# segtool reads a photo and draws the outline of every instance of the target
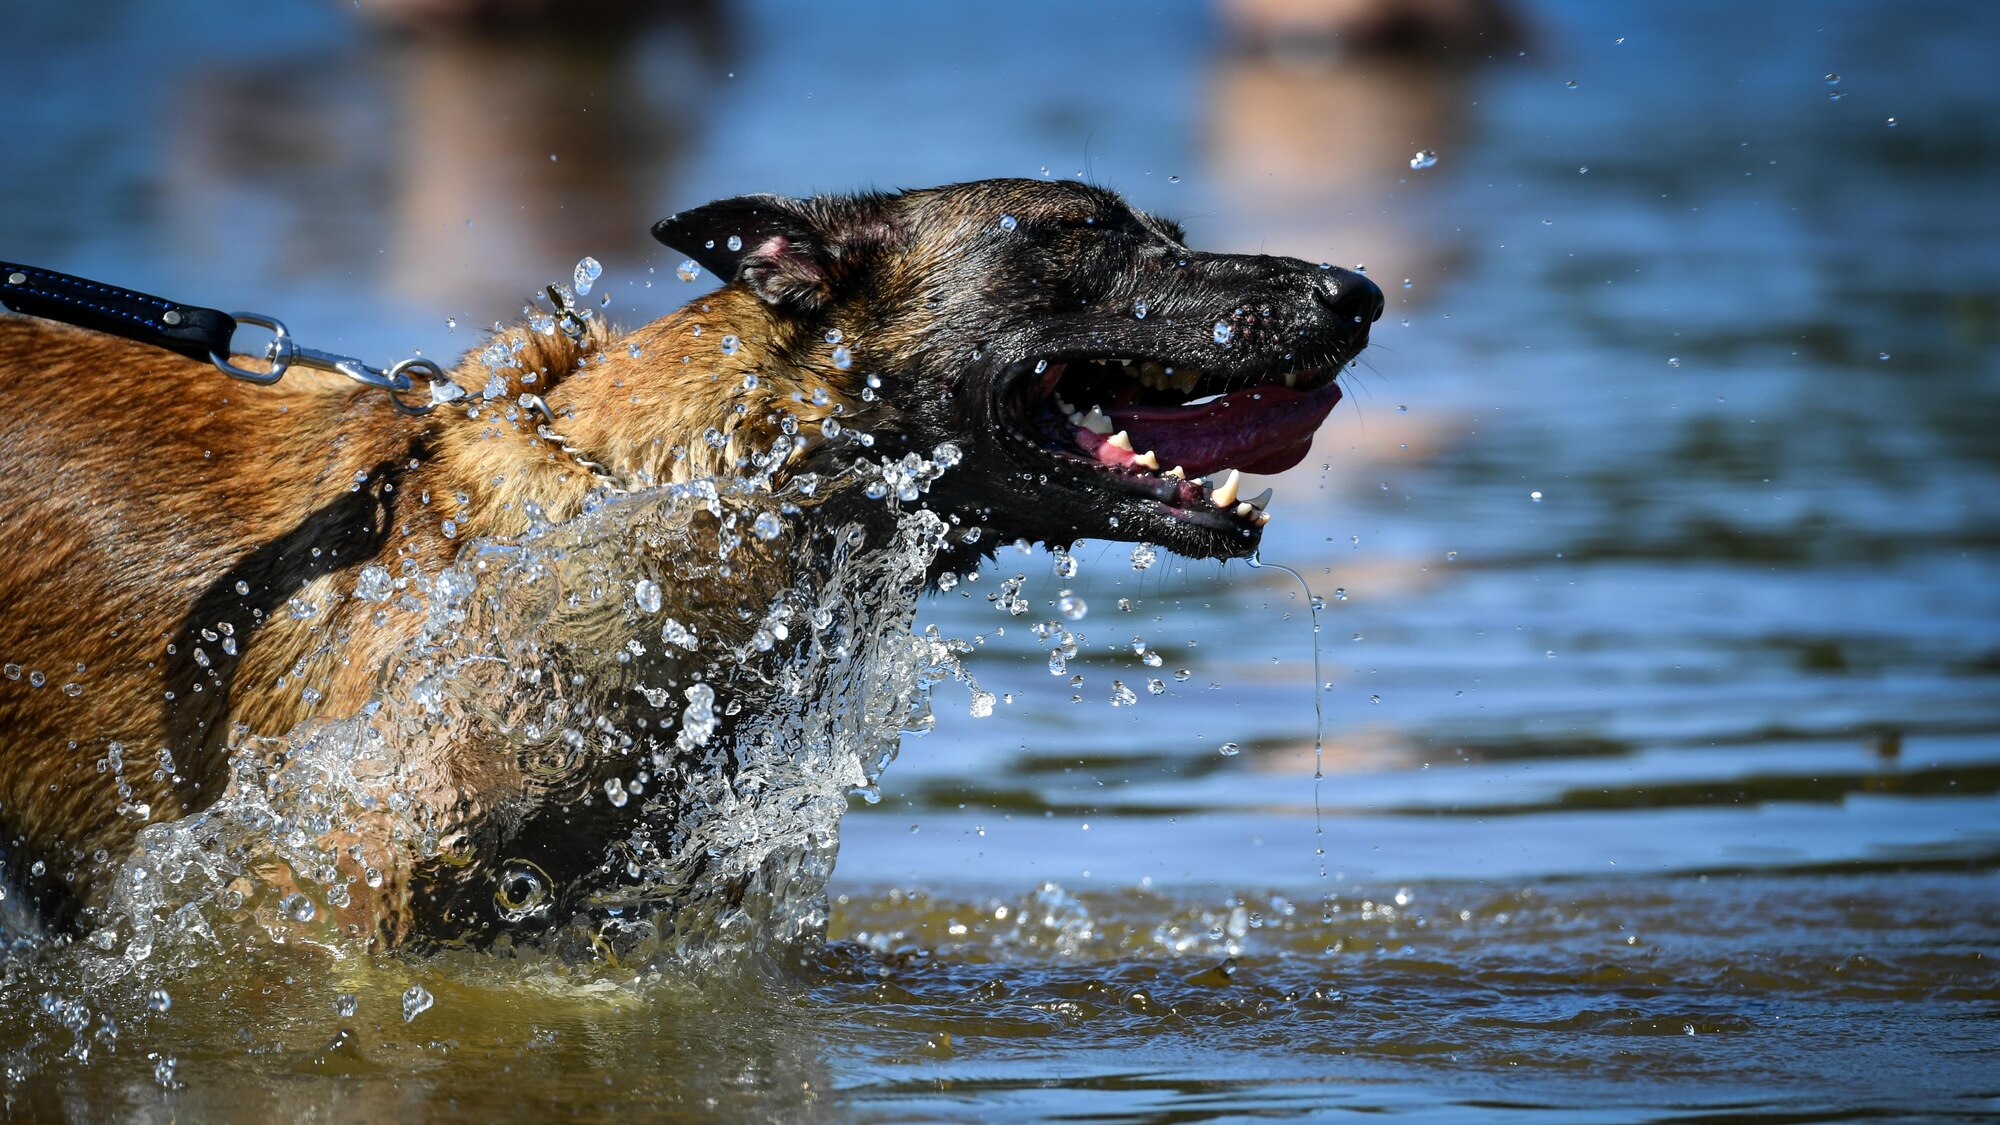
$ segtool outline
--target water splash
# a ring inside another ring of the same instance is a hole
[[[463,941],[505,940],[516,957],[538,957],[560,973],[649,966],[695,974],[788,963],[822,939],[841,816],[852,793],[868,793],[906,735],[930,730],[932,687],[956,679],[990,702],[958,660],[972,646],[912,628],[917,602],[949,528],[935,513],[902,506],[960,460],[954,448],[853,469],[885,489],[890,520],[875,528],[798,518],[826,483],[807,477],[774,491],[766,477],[684,483],[593,501],[581,516],[506,540],[470,540],[449,569],[370,576],[367,597],[424,617],[420,635],[390,661],[372,698],[354,713],[312,720],[279,738],[233,732],[226,792],[202,814],[146,826],[79,954],[88,989],[141,995],[193,968],[276,947],[306,947],[344,958],[377,947],[366,921],[418,879],[430,887],[433,914],[461,924]],[[473,745],[499,780],[486,792],[440,776],[441,755]],[[522,819],[545,815],[543,834],[497,835],[488,807]],[[751,612],[731,613],[702,599],[712,590],[757,591]],[[50,1017],[92,1028],[88,1002]],[[561,826],[602,824],[594,835]]]

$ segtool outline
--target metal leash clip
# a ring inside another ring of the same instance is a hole
[[[248,312],[235,312],[230,315],[240,324],[251,324],[270,330],[274,336],[263,352],[270,369],[258,372],[234,364],[227,355],[210,353],[211,363],[226,376],[260,385],[275,384],[294,366],[340,374],[366,386],[385,389],[397,410],[411,416],[423,416],[441,405],[467,398],[468,392],[449,378],[438,364],[427,358],[413,357],[400,360],[385,371],[369,366],[357,358],[306,348],[296,343],[285,325],[274,317]],[[404,396],[415,389],[419,375],[428,382],[428,401],[411,401]],[[231,354],[239,354],[232,345]]]

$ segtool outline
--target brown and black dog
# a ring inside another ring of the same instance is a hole
[[[622,337],[595,323],[575,338],[520,328],[499,335],[509,366],[470,353],[451,374],[459,384],[506,396],[413,419],[345,380],[299,375],[268,389],[229,382],[195,362],[118,339],[18,317],[0,318],[0,662],[0,874],[56,924],[86,925],[143,826],[201,812],[229,785],[228,745],[243,733],[279,736],[308,718],[355,714],[423,619],[358,586],[448,568],[467,545],[577,518],[608,479],[634,488],[760,472],[772,489],[808,472],[821,482],[799,519],[889,535],[887,507],[864,499],[853,466],[953,444],[964,459],[917,500],[959,528],[933,572],[966,568],[1007,540],[1143,539],[1192,557],[1240,557],[1255,549],[1265,519],[1260,499],[1237,497],[1233,470],[1274,472],[1297,463],[1340,394],[1335,377],[1365,345],[1383,297],[1363,276],[1291,258],[1195,252],[1175,224],[1134,210],[1108,190],[1072,183],[996,179],[883,196],[727,199],[662,220],[653,233],[725,280],[723,288]],[[428,785],[413,795],[442,825],[449,862],[396,871],[346,913],[385,940],[489,924],[470,903],[491,900],[494,857],[524,855],[560,881],[584,878],[619,825],[610,804],[577,799],[603,780],[588,769],[570,787],[543,785],[471,736],[423,749]],[[664,596],[677,617],[723,638],[748,629],[737,603],[819,564],[815,537],[798,535]],[[561,436],[510,402],[527,391],[545,397]],[[842,428],[866,428],[872,446],[835,438]]]

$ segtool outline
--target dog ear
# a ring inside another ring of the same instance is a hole
[[[771,194],[754,194],[716,201],[666,218],[653,225],[653,234],[660,242],[685,254],[726,282],[741,281],[770,305],[807,311],[822,307],[831,296],[832,266],[838,255],[806,201]]]

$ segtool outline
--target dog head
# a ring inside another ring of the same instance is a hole
[[[849,453],[877,458],[954,443],[965,463],[939,480],[925,502],[999,542],[1021,537],[1062,545],[1083,537],[1152,541],[1191,557],[1236,557],[1254,551],[1266,518],[1254,499],[1236,496],[1232,470],[1272,474],[1298,463],[1341,394],[1336,376],[1363,347],[1384,303],[1378,287],[1357,273],[1285,257],[1207,253],[1189,249],[1178,225],[1134,210],[1112,191],[1067,181],[991,180],[888,195],[787,198],[761,194],[720,201],[662,220],[654,235],[768,306],[780,329],[776,351],[848,382],[847,397],[867,404],[853,422],[875,436],[876,445]]]

